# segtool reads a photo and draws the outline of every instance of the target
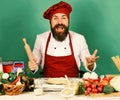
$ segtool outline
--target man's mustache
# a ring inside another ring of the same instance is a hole
[[[59,24],[55,25],[55,28],[62,27],[62,28],[66,28],[67,27],[63,24]]]

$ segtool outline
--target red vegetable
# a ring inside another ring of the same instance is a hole
[[[14,85],[18,82],[21,77],[22,76],[18,76],[14,81],[10,83],[10,85]]]

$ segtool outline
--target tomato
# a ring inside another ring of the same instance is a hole
[[[91,86],[91,83],[87,82],[89,83],[85,84],[85,88],[87,88]]]
[[[92,83],[95,81],[93,79],[89,79],[89,82]]]
[[[103,85],[108,85],[109,83],[109,81],[107,80],[102,80],[101,83]]]
[[[89,86],[86,90],[89,92],[91,92],[92,88],[90,87]]]
[[[110,80],[114,77],[104,77],[103,80],[105,80],[109,82],[110,82]]]
[[[92,84],[91,86],[94,90],[96,88],[96,84]]]
[[[98,91],[96,88],[94,89],[92,89],[92,93],[97,93]]]
[[[99,93],[101,93],[103,88],[102,87],[98,87],[97,89]]]
[[[87,95],[91,93],[89,91],[85,91],[85,95]]]

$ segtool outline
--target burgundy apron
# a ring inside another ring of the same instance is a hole
[[[69,77],[78,77],[78,69],[75,58],[74,59],[73,47],[72,49],[72,44],[71,39],[69,34],[70,45],[69,43],[71,51],[71,55],[65,56],[59,56],[59,57],[48,55],[47,52],[48,47],[51,35],[50,33],[49,35],[46,46],[45,55],[44,65],[43,72],[45,77],[64,77],[64,75],[67,75]]]

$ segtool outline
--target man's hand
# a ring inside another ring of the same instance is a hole
[[[36,70],[38,66],[37,61],[38,60],[34,59],[29,61],[28,62],[28,66],[30,70],[35,71]]]
[[[100,56],[96,56],[97,52],[97,50],[94,50],[93,54],[89,57],[86,57],[87,65],[88,69],[92,71],[94,66],[94,64],[99,57]]]

